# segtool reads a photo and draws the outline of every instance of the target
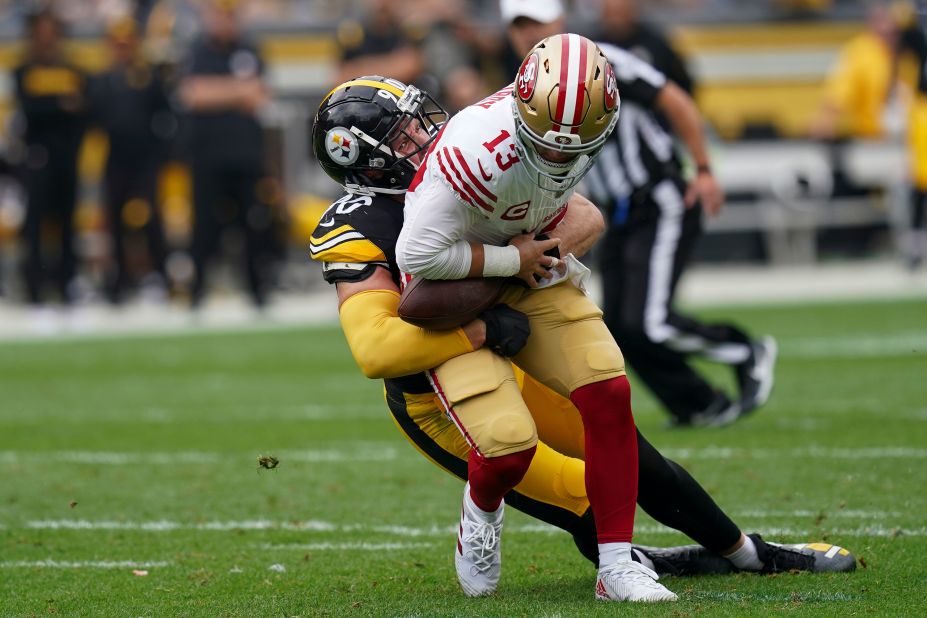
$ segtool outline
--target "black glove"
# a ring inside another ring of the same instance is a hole
[[[546,253],[543,254],[560,260],[560,254],[559,247],[554,247],[544,252]],[[549,240],[549,236],[545,234],[537,234],[533,239],[537,241],[545,240]],[[534,274],[534,278],[536,282],[541,283],[542,277]]]
[[[530,334],[530,325],[526,315],[504,304],[499,304],[483,312],[477,317],[486,323],[486,334],[484,346],[504,357],[511,357],[517,354],[525,345]]]

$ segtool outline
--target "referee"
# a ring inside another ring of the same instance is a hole
[[[671,414],[673,425],[726,425],[766,402],[772,388],[776,346],[772,337],[757,341],[732,324],[704,324],[675,310],[673,301],[676,286],[702,231],[703,210],[712,216],[719,211],[725,198],[711,172],[701,118],[690,95],[651,66],[620,47],[598,42],[615,70],[621,102],[618,126],[586,178],[592,199],[605,211],[609,226],[600,246],[605,322],[620,345],[625,359]],[[516,51],[525,52],[540,39],[563,31],[563,11],[559,0],[501,0],[501,12]],[[689,362],[693,354],[730,366],[735,373],[739,392],[733,398],[712,386]],[[662,113],[692,156],[698,172],[691,182],[685,183],[673,138],[661,125],[656,114]]]

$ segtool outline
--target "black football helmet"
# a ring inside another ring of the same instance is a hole
[[[381,76],[366,76],[350,80],[334,88],[323,100],[315,117],[312,134],[315,155],[324,171],[334,180],[351,192],[405,193],[418,168],[408,159],[427,148],[435,138],[440,127],[447,118],[447,114],[429,94],[413,86]],[[416,120],[431,137],[412,152],[402,155],[391,146],[400,142],[408,127]]]

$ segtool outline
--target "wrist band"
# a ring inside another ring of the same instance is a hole
[[[712,173],[711,168],[709,164],[700,164],[702,165],[698,165],[696,169],[698,174],[710,174]]]
[[[512,245],[501,247],[483,244],[484,258],[483,277],[505,277],[514,275],[518,273],[520,269],[520,256],[517,247]]]

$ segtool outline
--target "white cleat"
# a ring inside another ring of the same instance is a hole
[[[491,594],[496,590],[501,573],[501,538],[504,504],[492,515],[492,519],[488,521],[477,508],[470,497],[470,486],[468,482],[465,487],[461,518],[455,555],[455,564],[458,580],[464,593],[468,596],[475,597]]]
[[[595,594],[596,600],[611,601],[655,602],[674,601],[678,600],[678,596],[657,582],[658,576],[655,572],[639,563],[631,561],[620,562],[599,569]]]

